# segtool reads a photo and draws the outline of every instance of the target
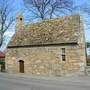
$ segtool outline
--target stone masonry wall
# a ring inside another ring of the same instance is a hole
[[[82,71],[84,71],[84,68],[82,68],[85,63],[83,62],[85,58],[84,58],[85,56],[84,55],[83,48],[81,49],[77,46],[53,46],[49,47],[40,47],[24,48],[17,48],[7,49],[6,57],[5,61],[6,59],[6,68],[7,72],[12,73],[19,73],[19,62],[17,61],[22,60],[24,61],[25,74],[35,75],[52,76],[58,76],[70,74]],[[61,54],[62,56],[61,48],[66,48],[66,61],[62,61],[62,59]],[[82,55],[82,56],[79,55],[83,54]]]

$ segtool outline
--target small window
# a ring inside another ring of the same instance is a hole
[[[62,55],[62,61],[66,61],[66,59],[65,55]]]
[[[62,54],[65,54],[65,48],[62,48]]]
[[[22,21],[22,18],[19,19]]]
[[[66,48],[62,48],[62,61],[66,61],[65,49]]]

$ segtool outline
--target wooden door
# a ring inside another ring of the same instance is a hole
[[[20,73],[24,73],[24,62],[25,61],[21,60],[19,62],[19,71]]]

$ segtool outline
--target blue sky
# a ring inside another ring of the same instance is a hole
[[[82,16],[84,24],[84,28],[85,32],[86,41],[90,41],[90,25],[86,23],[90,23],[90,15],[86,14],[88,13],[83,12],[80,10],[76,10],[76,13],[80,13]],[[6,32],[4,36],[5,36],[5,40],[3,45],[0,50],[4,51],[3,50],[7,47],[6,46],[12,36],[14,32],[14,28],[12,28]],[[13,0],[14,2],[13,1],[15,10],[17,10],[17,12],[21,12],[19,11],[24,12],[24,11],[23,7],[24,9],[23,2],[22,0]],[[87,5],[87,7],[90,7],[90,0],[73,0],[75,5]],[[25,13],[24,14],[25,16]]]
[[[89,14],[85,12],[81,12],[83,11],[78,9],[77,13],[78,11],[81,15],[83,19],[84,24],[84,28],[85,32],[86,41],[89,41],[90,43],[90,23],[89,25],[90,21],[90,15],[87,15]],[[78,5],[83,5],[84,6],[85,4],[86,7],[90,7],[90,0],[74,0],[77,6]]]

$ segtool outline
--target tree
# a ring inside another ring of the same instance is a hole
[[[86,42],[86,45],[87,55],[90,55],[90,42]]]
[[[14,20],[12,12],[12,11],[11,7],[12,8],[11,4],[12,6],[11,0],[0,0],[0,48],[3,43],[4,39],[4,33],[9,29],[12,24]]]
[[[87,48],[90,48],[90,42],[86,42]]]
[[[73,0],[23,0],[24,2],[25,7],[28,9],[32,16],[32,19],[34,19],[38,18],[43,20],[49,18],[50,19],[54,17],[60,16],[62,13],[65,14],[72,11],[73,5]]]

